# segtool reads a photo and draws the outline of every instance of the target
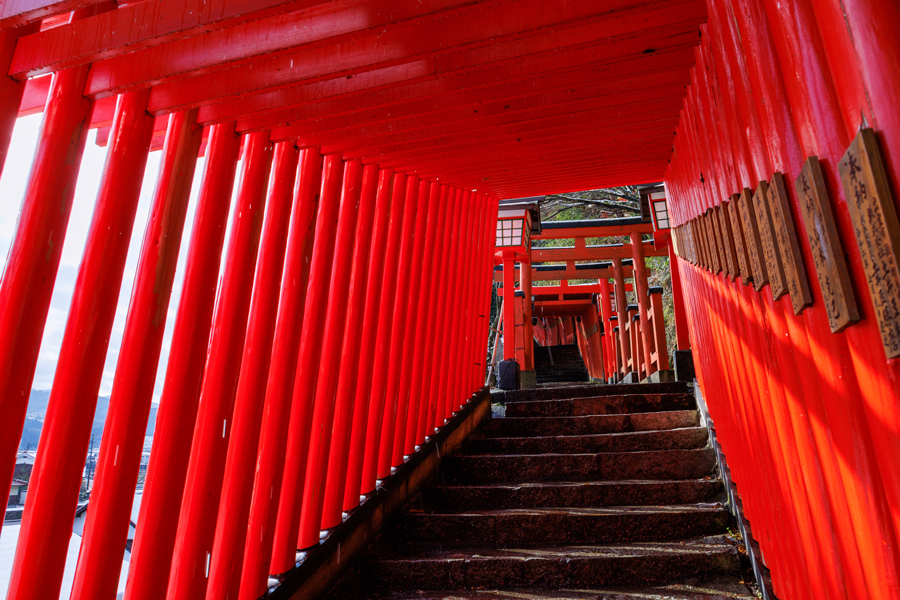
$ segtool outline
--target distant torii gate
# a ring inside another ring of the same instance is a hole
[[[515,359],[520,365],[520,385],[525,388],[535,385],[533,349],[534,329],[536,325],[546,330],[539,337],[551,343],[564,343],[572,334],[581,349],[591,378],[605,381],[640,381],[659,371],[670,371],[662,312],[662,288],[649,288],[645,258],[649,256],[669,256],[669,231],[660,228],[656,214],[644,217],[574,221],[546,222],[536,228],[530,240],[574,239],[574,247],[532,247],[529,239],[514,251],[506,250],[498,243],[494,281],[502,282],[504,334],[503,360]],[[534,224],[537,205],[529,199],[501,203],[498,225],[498,241],[502,232],[503,212],[528,211]],[[673,280],[673,291],[677,288],[676,326],[679,330],[679,350],[687,347],[684,314],[678,282]],[[628,243],[588,246],[586,238],[628,236]],[[557,319],[565,319],[567,335],[552,335],[549,329]],[[625,294],[629,291],[636,291],[638,305],[628,306]],[[559,285],[531,286],[534,281],[559,281]],[[570,285],[569,280],[598,280],[588,285]],[[654,240],[643,240],[641,236],[653,233]],[[629,278],[635,280],[632,286],[624,282]],[[562,261],[566,264],[535,264]]]

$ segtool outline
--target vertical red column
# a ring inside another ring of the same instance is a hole
[[[0,84],[0,176],[2,174],[15,123],[26,84],[25,80],[19,81],[7,75],[11,63],[18,38],[25,35],[38,31],[40,27],[40,22],[36,21],[30,24],[18,28],[0,29]]]
[[[603,341],[605,362],[605,377],[614,376],[616,372],[616,364],[615,362],[616,350],[614,343],[613,328],[613,315],[610,291],[609,279],[605,277],[599,280],[601,292],[600,297],[601,321],[604,327]]]
[[[426,376],[426,366],[431,364],[434,341],[437,334],[434,322],[441,291],[440,287],[439,266],[443,254],[446,250],[445,238],[437,232],[443,232],[448,209],[447,194],[447,187],[435,182],[431,182],[429,192],[429,205],[436,207],[437,211],[433,225],[435,234],[428,265],[427,284],[427,294],[420,298],[419,326],[422,338],[422,352],[414,357],[411,394],[415,395],[418,413],[416,417],[414,447],[423,443],[426,436],[431,434],[426,425],[430,403],[430,378]]]
[[[344,166],[339,155],[328,155],[323,162],[323,173],[309,281],[305,300],[303,327],[293,386],[283,479],[276,520],[271,569],[274,573],[283,573],[293,567],[296,554],[300,513],[299,501],[304,481],[312,414],[312,406],[315,390],[324,325],[322,315],[326,312],[329,282],[332,276],[333,256]]]
[[[392,339],[395,328],[394,319],[398,285],[400,281],[399,270],[403,237],[403,223],[410,207],[406,206],[406,175],[395,173],[392,193],[392,206],[388,246],[385,259],[385,269],[382,287],[380,306],[381,317],[378,326],[374,371],[370,394],[371,398],[367,422],[363,455],[360,493],[365,494],[374,490],[376,483],[376,471],[388,378],[392,347]]]
[[[368,266],[369,273],[366,284],[364,319],[360,338],[359,377],[354,394],[354,408],[343,497],[343,510],[351,510],[359,504],[368,415],[370,410],[372,384],[376,359],[380,352],[377,335],[382,313],[381,300],[384,287],[386,256],[390,238],[390,220],[395,210],[392,206],[394,177],[390,169],[380,170],[376,198],[376,207],[373,237]]]
[[[30,482],[28,505],[24,514],[10,584],[11,598],[21,599],[54,597],[60,593],[66,557],[68,539],[73,523],[90,436],[90,432],[135,216],[152,132],[152,119],[146,112],[149,92],[128,92],[119,98],[113,128],[117,134],[109,149],[95,209],[74,290],[44,425]]]
[[[462,336],[463,336],[459,367],[457,378],[459,405],[461,406],[468,398],[472,390],[471,386],[474,354],[473,339],[473,325],[475,321],[476,305],[475,297],[478,291],[479,279],[477,269],[482,247],[482,234],[483,202],[478,194],[472,193],[473,222],[469,236],[469,251],[463,274],[467,289],[464,295],[465,317]]]
[[[460,254],[462,253],[461,239],[465,222],[463,207],[464,191],[456,187],[455,193],[451,193],[452,202],[450,206],[451,214],[456,216],[451,225],[451,234],[446,259],[440,272],[442,276],[443,297],[439,308],[438,319],[445,325],[438,330],[437,346],[441,359],[431,364],[442,365],[437,381],[433,425],[436,430],[444,425],[449,415],[450,402],[449,398],[452,361],[447,359],[452,356],[454,314],[456,310],[455,302],[458,295],[458,284],[455,277]]]
[[[264,398],[275,330],[294,184],[300,152],[292,142],[281,142],[275,146],[271,183],[265,216],[248,322],[232,419],[234,425],[228,441],[224,476],[209,572],[207,598],[226,598],[238,595],[252,489],[264,404],[260,399]]]
[[[515,359],[515,350],[516,346],[515,339],[515,266],[516,262],[514,257],[504,255],[503,266],[503,352],[504,360]]]
[[[209,559],[211,555],[228,442],[231,428],[234,402],[247,326],[247,321],[273,151],[267,131],[245,135],[244,141],[242,176],[210,342],[210,348],[203,379],[197,416],[169,583],[168,597],[173,600],[202,597],[206,590]]]
[[[361,193],[362,165],[359,160],[347,162],[345,168],[332,275],[319,365],[308,457],[302,496],[298,548],[308,548],[318,543],[334,416],[338,377],[356,377],[351,370],[341,371],[340,354],[343,338],[353,336],[345,327],[350,283],[351,268]],[[370,223],[362,223],[366,228]]]
[[[320,528],[327,529],[336,526],[341,520],[354,414],[359,408],[355,401],[357,385],[362,373],[370,369],[371,365],[360,364],[361,347],[364,337],[355,333],[363,331],[366,306],[366,293],[371,273],[379,269],[370,263],[373,259],[381,261],[381,256],[374,257],[373,230],[384,226],[389,211],[376,212],[376,204],[379,175],[378,165],[366,165],[363,170],[358,220],[354,247],[345,333],[340,356],[340,363],[345,375],[339,378],[336,394],[333,433],[331,440]]]
[[[485,255],[484,276],[484,285],[487,291],[482,297],[483,309],[485,317],[480,327],[480,340],[478,344],[483,356],[486,352],[487,340],[491,332],[489,318],[492,300],[493,272],[496,250],[496,229],[499,204],[499,198],[495,197],[485,200],[489,202],[488,209],[488,216],[484,234],[487,242],[487,251]],[[484,383],[486,370],[482,369],[477,384],[478,388]]]
[[[680,269],[677,258],[674,251],[674,246],[670,241],[668,248],[672,288],[674,317],[676,328],[676,334],[677,350],[684,350],[690,348],[690,341],[687,323],[687,319],[681,282]]]
[[[430,202],[430,182],[424,180],[418,181],[417,202],[418,206],[416,223],[415,244],[413,251],[413,261],[410,271],[410,288],[407,303],[407,321],[404,341],[401,348],[407,357],[400,364],[401,374],[398,390],[398,405],[394,427],[393,442],[389,466],[398,466],[403,463],[404,454],[412,454],[411,450],[406,453],[407,431],[409,427],[415,428],[418,412],[418,398],[411,393],[411,387],[415,357],[420,354],[424,330],[419,329],[418,312],[421,300],[428,297],[428,291],[425,287],[427,263],[425,259],[429,243],[433,252],[433,238],[435,231],[429,229],[429,225],[436,220],[438,206]]]
[[[16,233],[9,251],[0,286],[0,373],[0,472],[0,490],[10,491],[18,446],[22,433],[42,336],[60,260],[90,119],[93,103],[82,96],[89,66],[62,70],[53,75],[36,152],[17,223]]]
[[[202,131],[195,123],[196,111],[172,117],[168,130],[154,198],[142,246],[101,445],[96,475],[71,598],[97,599],[116,598],[117,579],[109,575],[119,569],[123,558],[131,514],[131,506],[138,475],[145,431],[147,426],[170,298]],[[114,144],[129,133],[149,145],[154,119],[141,117],[139,130],[115,131],[111,138]],[[144,114],[149,93],[148,89],[134,109]]]
[[[397,418],[402,370],[402,363],[406,360],[404,344],[408,318],[407,311],[414,249],[417,237],[424,235],[424,227],[422,231],[416,231],[418,211],[418,177],[408,177],[406,181],[404,215],[402,224],[400,253],[392,320],[392,330],[390,340],[390,355],[380,428],[374,432],[378,442],[372,447],[374,453],[367,456],[364,465],[363,483],[369,478],[383,479],[391,474],[391,456],[393,445],[394,428]]]
[[[651,363],[651,343],[650,338],[651,334],[648,316],[649,308],[649,295],[647,283],[647,272],[644,257],[644,253],[641,234],[632,231],[630,235],[633,259],[634,279],[634,290],[638,303],[641,327],[641,349],[635,349],[636,352],[643,351],[643,359],[645,363],[647,377],[653,370]]]
[[[627,312],[627,305],[622,259],[616,258],[613,259],[614,281],[614,288],[617,312],[617,320],[619,328],[620,352],[623,369],[627,369],[627,364],[631,354],[631,348],[626,329],[626,324],[628,319]],[[616,378],[617,380],[621,379],[622,373],[617,373]]]
[[[313,243],[316,211],[318,204],[322,172],[322,157],[315,148],[301,151],[300,164],[295,187],[289,234],[272,353],[265,394],[259,449],[256,462],[256,470],[250,507],[239,595],[240,599],[255,600],[264,595],[269,569],[277,510],[280,494],[292,393],[300,343]]]
[[[208,139],[205,170],[188,250],[184,282],[170,348],[169,358],[138,520],[129,575],[126,586],[125,598],[162,598],[166,592],[193,432],[207,352],[221,256],[240,142],[234,131],[234,122],[212,126]],[[178,112],[170,117],[164,161],[176,160],[169,156],[170,141],[192,133],[198,145],[201,131],[195,129],[196,112]]]
[[[473,335],[474,356],[472,365],[471,390],[479,390],[484,386],[487,363],[491,361],[487,354],[489,336],[497,336],[491,329],[491,311],[493,299],[495,232],[495,216],[492,212],[494,201],[483,194],[479,194],[479,201],[482,205],[483,211],[479,234],[481,245],[476,266],[476,275],[478,279],[478,290],[475,296],[475,321],[473,325]]]
[[[461,402],[460,384],[460,354],[464,339],[463,326],[466,316],[466,308],[465,301],[468,291],[466,283],[466,264],[472,251],[471,234],[474,219],[473,200],[471,192],[465,190],[462,195],[461,208],[458,213],[460,222],[458,250],[450,276],[445,280],[457,282],[452,291],[449,319],[451,325],[447,348],[449,352],[445,375],[446,383],[445,417],[449,419],[458,408]]]

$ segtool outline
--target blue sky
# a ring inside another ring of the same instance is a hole
[[[36,389],[51,388],[74,286],[89,227],[107,150],[95,145],[95,130],[91,130],[77,184],[72,212],[32,387]],[[4,271],[40,128],[42,114],[22,118],[17,121],[8,158],[0,179],[0,268]],[[153,151],[149,158],[142,186],[140,202],[131,241],[100,390],[100,395],[108,395],[111,390],[140,248],[154,190],[161,153]],[[193,222],[196,201],[205,162],[201,157],[197,166],[168,317],[164,342],[153,400],[158,401],[168,356],[174,322],[182,287],[186,249]]]

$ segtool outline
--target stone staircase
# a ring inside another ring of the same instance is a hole
[[[694,399],[685,385],[669,383],[541,389],[506,393],[505,416],[498,415],[483,425],[455,456],[446,457],[436,481],[422,492],[335,589],[328,598],[365,598],[474,600],[499,599],[558,600],[699,600],[755,598],[741,582],[739,552],[725,534],[731,517],[720,501],[725,498],[705,429],[701,427]]]
[[[589,381],[589,375],[577,345],[540,346],[535,343],[534,348],[534,359],[537,383],[541,384],[567,382],[585,382]]]

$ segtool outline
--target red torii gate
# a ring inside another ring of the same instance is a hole
[[[98,128],[110,150],[69,318],[17,553],[10,599],[51,598],[58,591],[91,421],[147,152],[164,150],[114,386],[113,400],[73,596],[112,599],[127,528],[126,510],[137,476],[136,434],[144,431],[193,170],[202,145],[207,159],[186,274],[139,531],[126,597],[261,596],[268,576],[293,566],[296,549],[309,546],[366,492],[480,386],[498,199],[666,180],[678,248],[672,275],[681,277],[699,380],[748,515],[755,524],[778,595],[793,598],[893,598],[900,594],[900,364],[892,341],[900,334],[889,310],[898,295],[870,274],[873,255],[888,278],[896,272],[900,169],[900,67],[900,5],[878,0],[683,0],[582,2],[433,0],[414,4],[377,0],[190,0],[111,3],[107,0],[6,0],[0,14],[0,168],[17,115],[44,111],[40,139],[0,291],[0,478],[9,483],[88,128]],[[732,242],[757,242],[753,219],[720,220],[762,188],[762,180],[779,194],[776,226],[791,223],[796,234],[773,245],[807,285],[783,295],[752,270],[735,268]],[[881,156],[867,230],[840,175],[842,159],[858,135],[852,158]],[[827,268],[838,268],[858,316],[834,325]],[[831,216],[832,260],[821,260],[807,206]],[[226,220],[241,153],[241,181],[221,285],[217,287]],[[424,365],[441,365],[430,383],[422,374]]]

